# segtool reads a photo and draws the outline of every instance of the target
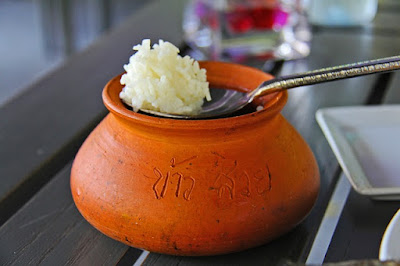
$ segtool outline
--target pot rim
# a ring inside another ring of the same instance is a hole
[[[282,110],[287,101],[288,95],[287,91],[283,91],[261,97],[257,100],[264,108],[258,111],[230,117],[192,120],[157,117],[132,111],[127,108],[119,97],[119,94],[124,86],[120,84],[120,79],[123,73],[111,79],[105,86],[102,93],[103,102],[106,107],[111,113],[128,122],[161,128],[192,129],[200,130],[201,129],[210,130],[218,128],[231,128],[233,125],[238,126],[257,123],[261,120],[265,120],[275,116]],[[273,76],[258,69],[234,63],[211,61],[199,61],[201,67],[207,69],[207,79],[210,83],[210,86],[216,86],[243,91],[250,91],[256,88],[247,88],[238,84],[225,84],[223,75],[219,75],[216,73],[209,74],[208,68],[215,66],[221,67],[225,69],[229,68],[237,73],[250,72],[266,80],[272,79]]]

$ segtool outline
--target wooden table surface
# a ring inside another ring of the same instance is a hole
[[[306,262],[335,262],[353,260],[377,259],[382,235],[391,218],[400,207],[400,201],[374,201],[355,192],[349,186],[332,151],[315,120],[315,112],[320,108],[338,106],[391,104],[400,103],[400,73],[389,73],[356,78],[295,89],[289,92],[289,100],[282,113],[305,139],[312,149],[317,159],[321,177],[321,191],[315,206],[309,216],[292,231],[268,244],[241,252],[222,256],[200,257],[180,257],[144,252],[117,242],[100,233],[84,220],[73,203],[69,186],[71,164],[78,149],[89,133],[107,113],[101,99],[101,91],[108,80],[123,71],[122,67],[132,53],[132,45],[140,43],[143,38],[164,39],[184,48],[181,29],[183,0],[163,1],[150,1],[117,28],[108,33],[82,53],[74,56],[63,65],[29,87],[19,97],[0,108],[0,265],[116,265],[132,265],[136,263],[146,265],[200,265],[204,264],[261,265],[271,265],[284,264],[289,261],[302,264]],[[371,25],[361,28],[330,28],[314,27],[311,53],[307,58],[275,65],[274,74],[282,75],[370,59],[400,54],[400,2],[393,0],[380,1],[378,16]],[[319,230],[333,196],[340,191],[343,195],[343,209],[339,211],[337,224],[333,227],[331,235]],[[323,239],[326,251],[316,252],[315,248]],[[248,65],[266,70],[263,62],[252,62]]]

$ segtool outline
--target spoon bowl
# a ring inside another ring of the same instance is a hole
[[[360,76],[397,70],[400,68],[400,56],[395,56],[384,58],[366,61],[356,63],[325,68],[303,73],[276,78],[265,81],[254,90],[246,93],[237,90],[225,89],[211,89],[212,94],[212,100],[205,103],[200,111],[195,114],[178,114],[166,113],[144,109],[139,109],[143,112],[162,117],[181,119],[197,119],[214,118],[234,113],[253,101],[255,98],[269,94],[297,87],[321,83]]]
[[[213,117],[218,117],[226,115],[234,112],[241,109],[249,103],[247,97],[247,93],[235,90],[216,88],[210,88],[210,92],[212,97],[212,101],[205,101],[200,112],[194,115],[193,114],[189,115],[179,114],[165,113],[152,110],[140,109],[143,112],[154,115],[163,117],[183,119],[201,119]]]

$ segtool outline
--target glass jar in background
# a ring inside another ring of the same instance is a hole
[[[213,60],[222,60],[226,59],[238,62],[249,58],[272,59],[282,59],[286,60],[302,58],[308,55],[310,51],[311,32],[306,18],[301,0],[191,0],[186,7],[183,22],[184,37],[189,46],[201,52],[207,58]]]
[[[308,7],[308,13],[310,22],[315,25],[324,26],[362,26],[367,24],[372,21],[376,14],[378,6],[378,0],[311,0]]]

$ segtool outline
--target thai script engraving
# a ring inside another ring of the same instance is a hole
[[[265,168],[263,169],[258,169],[254,175],[255,176],[253,176],[256,181],[257,193],[260,195],[262,195],[271,190],[272,186],[271,179],[271,174],[269,169],[268,164],[265,164]]]
[[[228,193],[230,199],[233,199],[235,195],[235,180],[226,174],[219,174],[216,179],[212,188],[216,190],[220,199],[224,193]]]
[[[269,168],[267,164],[265,164],[265,167],[251,171],[250,170],[237,170],[237,161],[235,161],[234,165],[231,169],[222,172],[218,174],[214,182],[209,190],[216,191],[219,198],[221,198],[225,195],[229,199],[241,198],[243,200],[250,197],[252,194],[262,196],[272,189],[272,177]]]
[[[172,158],[170,161],[171,165],[169,165],[173,168],[174,168],[178,165],[182,164],[186,162],[190,162],[189,161],[197,158],[197,156],[193,156],[191,157],[186,159],[179,162],[176,162],[176,158]]]
[[[161,199],[165,197],[168,191],[173,191],[174,195],[178,198],[182,195],[183,199],[188,201],[191,199],[191,195],[195,185],[195,179],[191,176],[184,175],[183,173],[178,171],[174,172],[175,171],[168,170],[165,175],[162,172],[158,167],[154,167],[153,172],[157,179],[153,185],[152,188],[155,195],[156,199]],[[184,160],[177,163],[175,158],[172,158],[170,162],[171,163],[170,167],[175,168],[179,164],[183,163],[188,162],[193,159],[197,158],[197,155]],[[168,188],[169,185],[174,187]]]

